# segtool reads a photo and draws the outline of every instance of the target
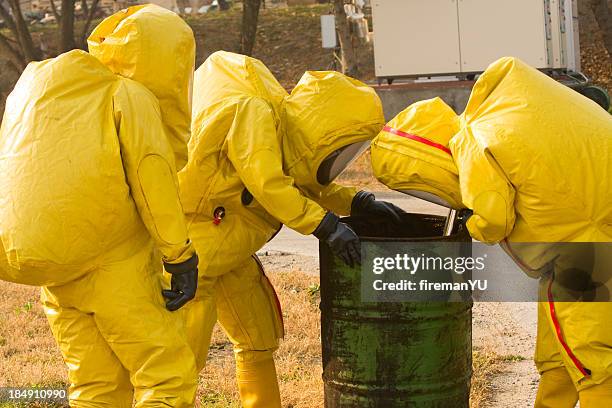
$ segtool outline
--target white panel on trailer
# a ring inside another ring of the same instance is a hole
[[[562,34],[562,27],[565,17],[562,11],[564,5],[563,0],[547,0],[550,7],[551,40],[549,44],[552,48],[548,51],[550,56],[552,53],[552,58],[549,62],[550,67],[555,68],[561,68],[566,65],[566,55],[565,40],[566,40],[564,31]]]
[[[372,5],[374,37],[375,70],[377,77],[405,76],[410,75],[460,72],[460,60],[458,36],[457,4],[455,0],[373,0]]]
[[[575,72],[579,72],[581,68],[579,37],[579,30],[578,11],[577,0],[565,0],[564,13],[565,11],[565,28],[567,56],[567,69]]]
[[[332,49],[337,47],[337,39],[335,21],[335,16],[332,14],[328,15],[321,15],[321,28],[322,44],[322,48],[327,49]]]
[[[547,60],[547,43],[545,23],[544,6],[543,1],[533,0],[459,0],[458,6],[459,14],[459,27],[461,50],[462,72],[483,71],[490,63],[503,56],[515,56],[538,68],[548,68],[550,64]]]

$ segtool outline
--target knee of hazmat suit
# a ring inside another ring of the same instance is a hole
[[[194,238],[200,252],[200,268],[214,274],[229,270],[244,262],[262,246],[283,224],[304,234],[312,234],[328,211],[348,215],[355,190],[337,185],[331,181],[339,172],[384,125],[381,102],[373,89],[358,81],[335,72],[306,72],[290,95],[259,60],[227,52],[215,52],[196,70],[194,82],[193,136],[189,143],[189,162],[179,174],[182,202],[199,239]],[[326,168],[320,182],[316,177],[323,161]],[[222,207],[224,217],[214,220]],[[325,160],[329,155],[338,158],[337,164],[333,159]]]
[[[29,64],[10,95],[0,131],[0,171],[11,176],[0,179],[0,236],[6,256],[6,267],[0,272],[1,278],[26,284],[54,286],[70,282],[92,270],[112,251],[118,258],[131,255],[152,238],[168,264],[183,262],[194,254],[188,238],[178,194],[177,166],[184,160],[190,120],[189,82],[193,71],[195,43],[191,30],[177,15],[160,7],[147,5],[129,8],[106,19],[95,29],[89,41],[91,54],[76,49],[52,59]]]

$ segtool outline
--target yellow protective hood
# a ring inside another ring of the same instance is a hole
[[[612,183],[609,176],[612,170],[612,116],[594,102],[516,58],[504,57],[491,64],[475,83],[465,110],[461,118],[461,132],[451,139],[450,146],[460,174],[463,203],[475,213],[466,224],[473,238],[486,242],[498,242],[505,239],[509,242],[609,242],[612,238]]]
[[[257,97],[270,102],[270,106],[278,117],[284,99],[288,94],[265,65],[258,59],[239,54],[223,51],[217,51],[209,56],[201,66],[196,70],[194,82],[197,86],[193,99],[193,132],[196,133],[198,129],[210,114],[214,112],[223,104],[249,97]]]
[[[397,190],[416,190],[433,194],[441,198],[457,209],[463,208],[457,169],[449,148],[449,140],[459,131],[459,119],[453,110],[439,98],[413,103],[389,122],[372,142],[372,165],[375,176],[388,187]]]
[[[334,71],[307,71],[285,101],[284,110],[283,158],[285,171],[294,178],[297,185],[311,191],[322,188],[316,178],[318,167],[328,155],[342,147],[355,143],[370,140],[378,133],[384,124],[384,119],[381,101],[373,89],[361,82]]]
[[[105,19],[95,28],[88,40],[89,52],[96,57],[115,73],[134,80],[142,84],[152,92],[158,99],[167,135],[175,153],[177,169],[183,168],[187,160],[187,144],[190,135],[191,113],[191,92],[193,72],[195,61],[195,42],[191,28],[175,13],[155,5],[142,5],[128,8]]]
[[[7,107],[0,129],[0,174],[11,175],[0,179],[0,239],[3,252],[0,256],[0,278],[26,284],[55,286],[76,280],[109,259],[119,260],[132,255],[152,239],[162,256],[171,263],[179,262],[191,256],[182,209],[178,197],[174,153],[166,138],[156,97],[143,85],[115,74],[97,58],[81,50],[73,50],[50,60],[29,63],[8,99]]]

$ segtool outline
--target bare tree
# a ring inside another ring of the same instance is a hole
[[[340,48],[340,54],[339,58],[341,63],[343,73],[350,76],[355,77],[359,75],[358,62],[351,32],[351,28],[344,7],[344,0],[334,0],[334,12],[336,23]]]
[[[61,15],[59,20],[58,18],[59,28],[59,42],[60,52],[64,52],[76,48],[74,37],[74,12],[75,0],[61,0]],[[52,4],[55,0],[51,0]]]
[[[33,41],[27,24],[20,9],[19,0],[8,0],[8,4],[9,8],[6,8],[4,4],[0,2],[0,14],[12,35],[11,38],[0,33],[0,49],[3,49],[9,57],[10,61],[10,66],[19,72],[24,69],[28,62],[40,58],[41,54],[39,48],[35,46]]]
[[[20,73],[30,61],[38,60],[44,57],[40,47],[33,40],[27,23],[20,8],[20,0],[7,0],[8,8],[0,1],[0,16],[4,21],[11,35],[0,34],[0,49],[8,56],[11,68]],[[74,29],[75,14],[74,10],[75,0],[61,0],[62,8],[62,14],[60,15],[53,0],[51,2],[52,11],[58,24],[59,45],[58,52],[64,52],[76,48],[78,42],[79,47],[84,47],[87,34],[98,5],[99,0],[92,0],[91,5],[87,5],[86,0],[80,0],[81,4],[86,3],[83,12],[86,18],[82,33],[76,39]]]
[[[50,0],[51,9],[58,23],[58,36],[59,52],[65,52],[77,48],[85,48],[86,44],[86,39],[94,16],[97,10],[99,0],[93,0],[90,7],[85,0],[80,0],[83,16],[85,16],[86,20],[81,33],[77,35],[74,28],[75,15],[74,11],[75,5],[75,0],[61,0],[61,15],[58,11],[54,0]]]
[[[247,55],[251,55],[254,47],[256,36],[260,5],[261,7],[261,0],[243,0],[243,11],[241,35],[241,53]]]
[[[87,39],[91,26],[92,21],[98,8],[99,0],[92,0],[91,7],[88,7],[86,0],[81,0],[82,8],[83,12],[87,17],[81,33],[80,42],[84,49],[87,44]]]
[[[589,0],[590,4],[589,3],[590,7],[593,12],[598,25],[603,35],[604,44],[608,52],[608,54],[612,56],[612,12],[610,9],[608,0]]]
[[[176,0],[176,6],[178,10],[179,14],[183,15],[187,14],[185,10],[189,3],[187,0]]]
[[[190,0],[191,14],[191,15],[196,16],[200,7],[200,0]]]

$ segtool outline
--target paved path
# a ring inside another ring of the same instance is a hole
[[[264,252],[276,252],[318,257],[318,240],[312,236],[304,236],[284,226],[280,233],[261,250]],[[377,199],[389,201],[409,212],[418,213],[427,213],[439,215],[445,215],[449,212],[446,208],[403,194],[395,192],[377,192],[375,194]]]

